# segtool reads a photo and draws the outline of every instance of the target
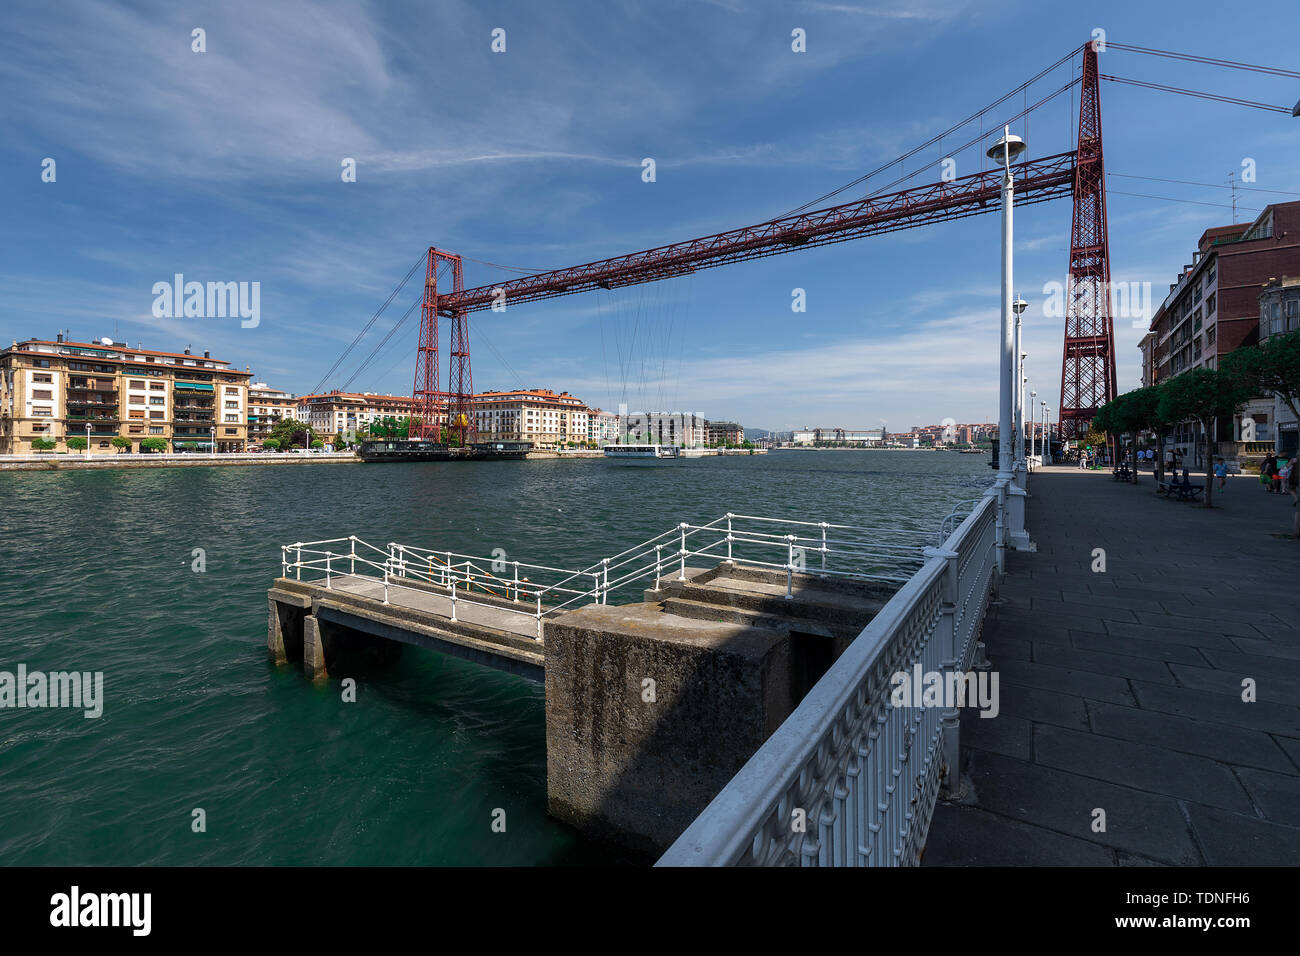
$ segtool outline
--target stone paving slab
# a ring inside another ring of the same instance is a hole
[[[1027,525],[1037,551],[1010,553],[1006,579],[983,627],[988,656],[1000,678],[1000,714],[990,720],[966,711],[961,723],[965,793],[958,802],[940,801],[932,825],[923,865],[1300,865],[1300,542],[1285,537],[1294,513],[1248,478],[1233,478],[1213,509],[1158,500],[1149,473],[1136,486],[1111,482],[1107,474],[1060,467],[1041,470],[1030,478]],[[1093,548],[1105,549],[1107,571],[1093,573]],[[1256,681],[1256,701],[1242,700],[1242,679]],[[1105,833],[1091,827],[1096,808],[1106,811]]]

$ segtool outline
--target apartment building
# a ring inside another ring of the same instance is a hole
[[[192,355],[190,348],[181,353],[151,350],[106,338],[94,343],[66,341],[61,334],[53,341],[30,339],[0,351],[0,454],[30,453],[37,438],[55,442],[55,451],[68,451],[67,438],[88,438],[90,453],[116,453],[113,438],[127,439],[130,451],[139,452],[142,439],[163,438],[171,451],[196,450],[225,452],[244,451],[247,444],[247,393],[251,372],[232,369],[228,361]]]
[[[708,421],[706,427],[707,436],[706,441],[708,445],[740,445],[745,441],[744,428],[736,422],[720,422]]]
[[[545,449],[573,443],[582,443],[589,440],[591,413],[584,402],[566,392],[556,393],[548,389],[523,389],[510,391],[487,391],[475,394],[471,400],[479,441],[531,441],[535,448]]]
[[[1300,275],[1272,278],[1263,285],[1259,295],[1259,338],[1261,347],[1273,336],[1300,331]],[[1243,412],[1243,417],[1249,416],[1254,424],[1254,437],[1256,441],[1271,442],[1275,453],[1290,457],[1300,451],[1300,424],[1288,406],[1277,395],[1263,400],[1264,409],[1254,403]]]
[[[820,428],[806,428],[793,432],[793,443],[801,445],[812,445],[820,443],[831,443],[865,445],[881,444],[885,436],[885,428],[869,429]]]
[[[352,441],[356,439],[358,429],[382,418],[401,418],[416,415],[417,405],[409,396],[396,396],[369,392],[351,393],[334,390],[328,393],[302,396],[297,399],[297,419],[307,424],[326,442]]]
[[[708,421],[701,416],[691,412],[640,412],[629,414],[623,426],[624,443],[651,443],[663,445],[674,445],[685,448],[705,447],[708,439]]]
[[[587,441],[598,446],[618,443],[620,436],[620,420],[617,414],[604,411],[600,409],[588,409],[588,426]]]
[[[1223,357],[1237,349],[1259,343],[1265,305],[1261,290],[1279,276],[1300,275],[1300,201],[1268,205],[1253,222],[1210,228],[1201,235],[1191,259],[1175,279],[1139,345],[1142,352],[1143,385],[1152,385],[1193,368],[1218,368]],[[1173,449],[1190,464],[1199,467],[1207,444],[1195,423],[1183,423],[1169,436]],[[1252,402],[1227,435],[1227,424],[1212,440],[1225,441],[1238,440],[1242,416],[1255,420],[1256,435],[1269,434],[1273,423],[1268,421],[1272,400]],[[1285,310],[1285,294],[1278,299]]]
[[[285,418],[294,419],[298,401],[293,394],[273,388],[264,382],[250,384],[248,390],[248,435],[249,447],[260,447],[262,442],[269,436],[274,425]]]

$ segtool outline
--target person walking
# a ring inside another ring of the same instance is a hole
[[[1277,474],[1278,468],[1276,456],[1270,453],[1265,459],[1261,467],[1261,484],[1263,484],[1267,492],[1273,492],[1274,488],[1273,478]]]
[[[1214,469],[1214,473],[1217,480],[1217,488],[1220,492],[1224,491],[1226,485],[1227,475],[1226,465],[1222,457],[1217,457]]]

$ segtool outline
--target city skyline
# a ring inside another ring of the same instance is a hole
[[[305,33],[293,8],[232,7],[196,15],[156,4],[133,11],[82,4],[66,24],[50,24],[34,4],[16,10],[0,84],[25,91],[5,121],[12,257],[3,279],[1,332],[7,339],[111,336],[165,350],[212,349],[289,392],[308,393],[430,243],[466,256],[466,285],[490,284],[516,275],[485,263],[547,269],[645,248],[775,216],[842,184],[991,101],[1102,28],[1110,38],[1251,61],[1259,51],[1244,31],[1206,42],[1192,3],[1183,22],[1118,4],[1019,23],[1028,3],[907,5],[928,30],[905,30],[904,5],[730,4],[680,9],[670,17],[578,6],[545,16],[520,4],[482,15],[456,6],[416,12],[420,33],[443,36],[467,52],[449,76],[419,56],[391,16],[368,9],[318,14],[320,29]],[[477,388],[564,387],[597,407],[702,408],[773,431],[832,421],[868,428],[890,420],[987,420],[996,406],[997,221],[983,216],[611,292],[473,314],[470,329]],[[1257,180],[1235,194],[1241,222],[1286,188],[1298,172],[1287,118],[1107,84],[1102,95],[1111,176],[1218,183],[1249,159]],[[1232,221],[1228,190],[1114,177],[1108,182],[1113,279],[1149,291],[1146,316],[1115,318],[1120,392],[1137,385],[1145,322],[1186,260],[1188,235]],[[1069,203],[1055,202],[1017,212],[1017,284],[1028,301],[1024,344],[1031,387],[1058,404],[1062,321],[1042,314],[1067,267]],[[205,282],[259,283],[261,319],[156,317],[154,285],[178,274]],[[409,394],[418,310],[353,383],[343,381],[403,312],[408,286],[327,387]],[[1104,70],[1252,99],[1290,102],[1288,82],[1105,53]],[[1070,148],[1072,95],[1020,127],[1034,157]],[[1202,150],[1182,151],[1175,143],[1192,128],[1214,132]],[[969,50],[1006,42],[1017,56],[970,58]],[[888,100],[861,96],[902,73]],[[1291,7],[1265,4],[1280,25],[1297,20]],[[791,29],[806,30],[807,52],[791,51]],[[341,182],[340,163],[355,159],[356,183]],[[507,30],[505,53],[490,50],[495,28]],[[191,51],[191,30],[205,30],[205,52]],[[790,311],[794,289],[806,292],[806,312]],[[643,182],[643,159],[656,159],[656,181]],[[57,161],[56,181],[42,182],[44,159]],[[431,103],[420,90],[447,90]]]

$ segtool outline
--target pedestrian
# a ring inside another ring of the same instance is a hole
[[[1217,486],[1220,493],[1224,490],[1226,485],[1227,473],[1226,465],[1223,458],[1218,457],[1214,469],[1214,473],[1217,480]]]
[[[1273,478],[1278,469],[1276,456],[1271,453],[1265,458],[1261,468],[1261,476],[1260,480],[1266,491],[1271,493],[1274,489],[1273,482]]]
[[[1291,461],[1292,466],[1289,471],[1286,486],[1293,500],[1293,509],[1295,509],[1295,515],[1293,523],[1293,534],[1296,538],[1300,538],[1300,469],[1295,466],[1295,457]]]
[[[1294,456],[1290,459],[1279,459],[1277,468],[1273,476],[1272,480],[1274,491],[1279,494],[1284,493],[1287,489],[1287,479],[1290,471],[1294,469]]]

